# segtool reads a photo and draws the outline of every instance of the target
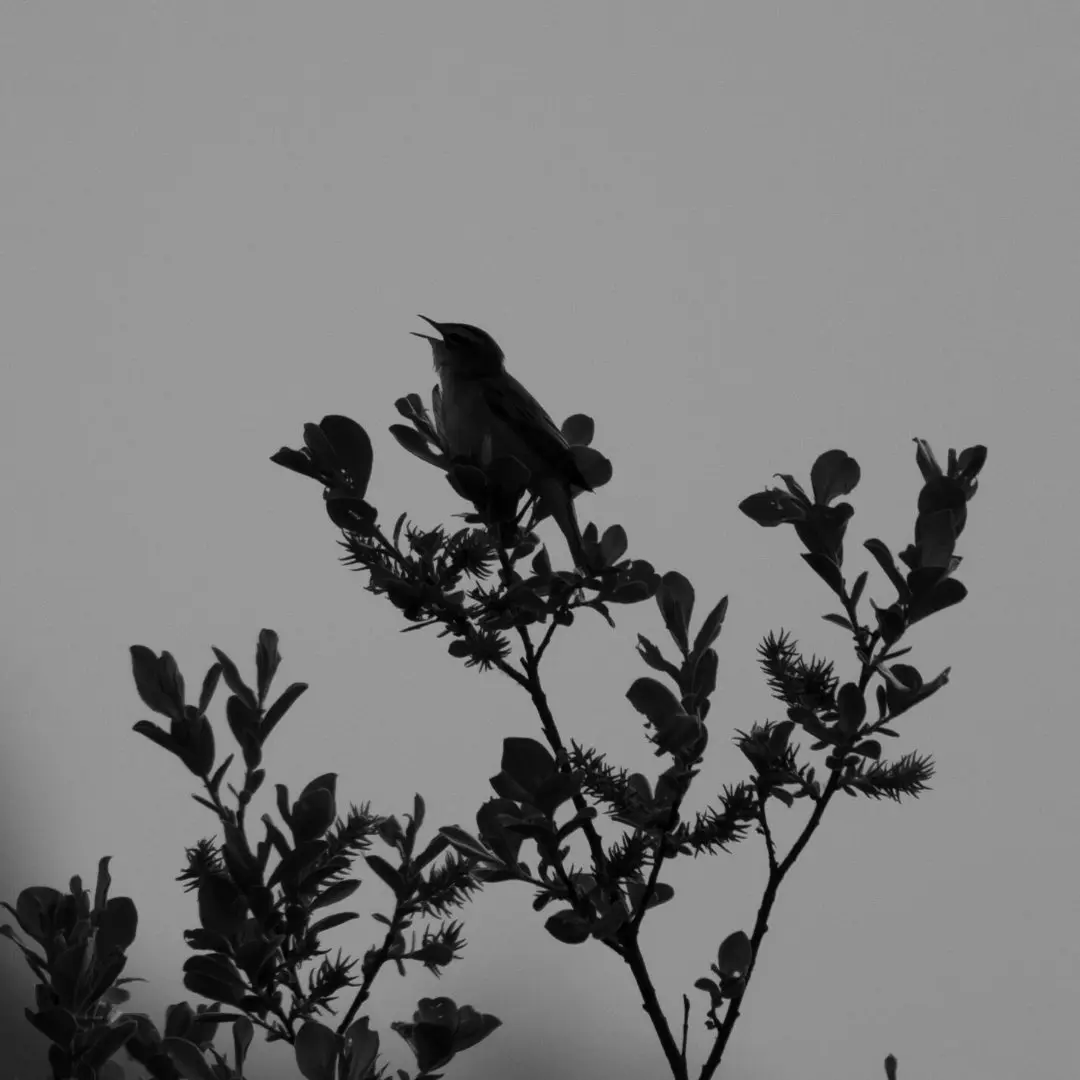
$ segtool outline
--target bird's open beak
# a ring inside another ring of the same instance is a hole
[[[410,332],[413,336],[417,336],[434,343],[442,343],[442,338],[435,338],[423,333],[417,332]],[[423,315],[417,316],[430,324],[433,328],[442,333],[440,325],[438,323]]]

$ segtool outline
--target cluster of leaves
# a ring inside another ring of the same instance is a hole
[[[46,949],[44,957],[15,938],[42,983],[31,1021],[53,1040],[54,1076],[109,1077],[109,1057],[122,1045],[156,1077],[238,1078],[255,1028],[292,1045],[300,1072],[308,1079],[383,1077],[378,1036],[359,1012],[385,964],[419,963],[437,976],[463,948],[460,922],[447,921],[481,884],[513,881],[529,885],[551,936],[562,944],[599,942],[627,964],[674,1078],[686,1080],[690,1000],[684,994],[681,1043],[659,1003],[640,944],[645,914],[675,897],[662,869],[676,858],[724,852],[754,833],[763,837],[769,871],[753,928],[726,934],[706,975],[696,980],[713,1044],[699,1073],[714,1076],[735,1026],[778,892],[838,792],[897,800],[922,793],[933,773],[933,760],[915,750],[886,759],[882,739],[899,737],[896,719],[946,685],[949,670],[926,680],[898,645],[911,626],[963,600],[956,548],[987,452],[979,446],[949,456],[944,470],[921,439],[915,455],[925,482],[918,499],[913,541],[895,557],[880,539],[864,542],[896,596],[861,610],[871,573],[845,579],[843,541],[854,510],[844,499],[861,479],[858,464],[840,449],[821,454],[810,471],[810,494],[792,477],[743,501],[742,511],[761,526],[793,525],[805,558],[843,607],[823,616],[852,636],[858,674],[843,682],[832,660],[804,656],[789,633],[769,634],[759,647],[759,666],[786,715],[733,731],[750,773],[689,819],[681,809],[710,744],[708,722],[720,664],[716,647],[728,611],[726,596],[692,630],[696,593],[686,577],[625,556],[630,543],[621,525],[584,530],[587,568],[556,571],[533,531],[550,509],[532,496],[527,467],[512,457],[481,464],[449,457],[437,389],[431,417],[416,394],[396,402],[408,424],[390,429],[404,449],[445,473],[452,489],[470,505],[463,529],[417,528],[401,516],[387,536],[367,495],[373,464],[371,441],[361,426],[339,415],[305,426],[302,449],[282,448],[271,460],[322,484],[327,513],[341,534],[345,563],[366,571],[368,591],[387,598],[413,628],[436,626],[465,666],[500,671],[530,696],[543,738],[507,737],[490,798],[476,812],[476,833],[448,825],[421,847],[424,804],[418,795],[403,824],[361,806],[338,818],[335,774],[313,778],[294,800],[277,784],[278,824],[266,813],[261,840],[249,839],[245,812],[267,778],[262,763],[266,740],[307,687],[293,683],[271,703],[269,691],[280,661],[276,634],[265,629],[259,637],[254,688],[219,649],[195,705],[186,702],[183,678],[170,654],[132,647],[135,682],[142,700],[169,725],[140,721],[135,729],[177,757],[203,784],[195,799],[215,815],[222,834],[190,847],[181,880],[198,896],[199,927],[186,931],[185,986],[212,1004],[171,1006],[161,1035],[147,1017],[114,1013],[126,996],[119,975],[135,929],[134,906],[108,900],[104,861],[93,908],[74,878],[70,897],[41,888],[24,891],[14,910],[22,930]],[[641,634],[637,653],[653,673],[635,679],[625,694],[663,766],[654,778],[619,767],[599,750],[564,741],[540,676],[541,661],[560,627],[572,627],[578,610],[592,610],[614,626],[613,607],[654,599],[671,644],[666,651]],[[421,1000],[411,1021],[394,1023],[426,1079],[498,1026],[496,1018],[439,997]],[[324,910],[349,898],[360,883],[348,874],[359,856],[393,894],[392,911],[375,916],[386,932],[359,960],[330,955],[322,936],[358,916]],[[611,462],[592,448],[593,422],[578,414],[562,425],[582,477],[594,491],[611,479]],[[235,755],[218,762],[208,710],[220,679],[230,690],[224,713],[245,767],[238,787],[225,781]],[[786,853],[776,843],[769,814],[798,806],[808,813]],[[233,1026],[233,1063],[211,1045],[221,1023]],[[347,990],[353,998],[336,1028],[321,1020]],[[598,826],[601,813],[622,830],[604,842]],[[377,840],[392,850],[390,859],[369,851]]]
[[[859,606],[870,576],[864,570],[849,589],[843,570],[843,541],[854,507],[842,500],[859,482],[859,465],[841,450],[821,454],[811,469],[812,498],[794,478],[745,500],[740,509],[760,525],[791,524],[807,550],[803,558],[840,599],[844,613],[825,616],[853,636],[859,675],[841,684],[831,661],[804,657],[788,633],[770,634],[760,646],[761,669],[787,716],[736,730],[733,739],[751,767],[747,780],[725,788],[712,805],[685,821],[680,808],[709,744],[707,720],[718,672],[717,642],[727,610],[726,597],[711,609],[691,636],[695,596],[689,580],[674,571],[659,576],[644,560],[623,561],[628,539],[621,526],[588,530],[589,573],[554,572],[544,550],[533,556],[530,573],[518,572],[518,561],[536,551],[526,468],[513,458],[480,465],[449,458],[435,398],[433,422],[415,394],[397,403],[412,426],[396,425],[391,432],[409,452],[446,472],[455,491],[473,505],[466,519],[478,527],[451,534],[395,526],[390,539],[377,528],[377,510],[364,500],[372,464],[369,441],[358,426],[339,416],[305,428],[305,449],[280,451],[273,460],[322,482],[331,518],[342,530],[347,562],[369,571],[368,589],[385,596],[415,625],[440,625],[453,639],[449,651],[471,666],[502,671],[531,696],[546,744],[531,738],[504,739],[500,773],[490,781],[496,795],[478,809],[476,835],[456,826],[441,831],[485,882],[518,881],[532,886],[537,910],[556,905],[545,926],[558,941],[576,944],[595,938],[626,960],[675,1077],[687,1076],[685,996],[682,1046],[678,1046],[655,995],[637,942],[645,912],[675,895],[659,877],[665,860],[725,850],[754,831],[764,837],[770,872],[752,934],[736,929],[721,942],[709,975],[694,984],[708,996],[705,1021],[715,1039],[701,1076],[713,1076],[734,1026],[780,884],[808,842],[835,792],[895,799],[919,795],[934,772],[932,760],[914,751],[886,761],[881,738],[898,736],[895,719],[946,684],[948,670],[930,680],[899,658],[910,650],[896,647],[910,626],[962,600],[965,588],[952,576],[960,561],[955,550],[986,454],[982,446],[949,455],[948,469],[940,469],[927,443],[917,439],[917,460],[925,481],[918,500],[914,541],[898,556],[909,572],[901,575],[887,546],[877,539],[865,543],[898,594],[864,622]],[[654,597],[677,657],[640,635],[638,654],[659,675],[636,678],[625,696],[645,720],[646,737],[668,764],[654,780],[611,764],[599,750],[564,743],[540,681],[539,664],[558,627],[571,625],[575,609],[591,606],[611,622],[611,602],[636,602]],[[792,807],[807,804],[810,816],[789,852],[778,852],[767,813],[772,805]],[[592,441],[592,420],[573,416],[563,428],[576,453]],[[612,844],[602,844],[596,823],[601,812],[625,828]],[[606,458],[578,458],[585,476],[602,461],[601,483],[611,474]],[[870,716],[866,696],[873,680],[877,709]],[[584,864],[573,854],[576,839],[584,840]],[[483,584],[497,564],[501,571],[491,587]],[[522,848],[535,844],[535,865]],[[521,647],[512,662],[514,633]]]
[[[15,942],[38,981],[35,990],[36,1009],[25,1009],[28,1021],[50,1040],[49,1061],[55,1078],[94,1076],[137,1031],[137,1022],[130,1017],[117,1017],[115,1008],[129,998],[123,984],[138,980],[120,977],[127,964],[126,951],[135,939],[138,913],[130,897],[108,897],[111,880],[108,870],[109,858],[101,859],[92,903],[78,876],[72,877],[68,894],[42,885],[22,890],[14,906],[2,905],[14,915],[20,928],[44,953],[23,942],[10,925],[0,925],[0,934]]]
[[[293,801],[285,785],[276,785],[276,805],[283,827],[262,815],[263,837],[253,845],[246,827],[246,810],[264,782],[263,754],[267,739],[307,686],[295,682],[270,703],[270,688],[280,662],[277,633],[263,629],[257,643],[255,688],[247,684],[230,658],[217,648],[196,705],[186,703],[184,680],[172,656],[135,645],[131,650],[135,687],[146,705],[170,721],[168,729],[144,719],[134,729],[174,755],[202,782],[204,791],[192,797],[216,816],[222,837],[203,839],[187,850],[187,864],[178,879],[197,895],[199,925],[183,934],[194,954],[184,964],[184,986],[213,1003],[194,1010],[185,1002],[169,1008],[163,1035],[146,1016],[131,1014],[115,1020],[109,1010],[128,997],[119,975],[135,933],[136,911],[128,898],[107,900],[108,876],[103,859],[93,910],[75,878],[69,898],[43,888],[24,891],[14,911],[23,930],[47,947],[44,959],[20,944],[37,975],[47,981],[38,991],[39,1013],[27,1015],[55,1042],[50,1059],[57,1077],[121,1076],[108,1061],[122,1046],[158,1080],[240,1078],[255,1028],[262,1028],[268,1040],[291,1043],[300,1072],[307,1080],[360,1079],[386,1075],[378,1061],[379,1037],[357,1013],[370,996],[376,975],[390,962],[403,974],[410,961],[438,976],[464,948],[461,923],[446,920],[480,886],[472,867],[439,833],[422,847],[418,842],[426,807],[418,794],[403,823],[354,806],[338,817],[334,773],[311,780]],[[393,1025],[413,1050],[424,1078],[493,1031],[500,1021],[447,998],[423,999],[412,1022]],[[392,911],[373,915],[386,930],[359,962],[338,952],[331,958],[323,935],[359,916],[353,911],[324,912],[352,895],[361,883],[349,873],[359,855],[393,894]],[[224,713],[245,765],[241,786],[226,782],[234,754],[217,764],[214,731],[206,713],[222,678],[231,692]],[[233,1063],[211,1045],[219,1023],[233,1026]],[[353,991],[352,1001],[336,1029],[323,1021],[343,991]],[[376,839],[392,851],[392,859],[368,851]],[[436,919],[424,925],[417,940],[415,922]]]
[[[415,426],[395,425],[391,430],[408,450],[446,472],[452,488],[474,505],[464,528],[448,534],[440,526],[425,530],[407,524],[402,514],[388,537],[378,525],[378,510],[365,499],[373,462],[370,439],[361,427],[344,416],[327,416],[318,424],[305,424],[302,449],[281,448],[271,460],[322,484],[328,516],[343,532],[344,562],[368,571],[368,590],[387,597],[415,626],[440,625],[442,636],[450,636],[449,653],[482,671],[504,665],[511,650],[505,631],[538,623],[570,626],[578,609],[593,609],[614,626],[610,606],[642,602],[655,593],[660,579],[649,562],[623,558],[629,544],[623,527],[611,526],[601,536],[592,524],[582,534],[590,566],[588,575],[555,570],[533,530],[545,511],[527,496],[528,471],[516,458],[498,458],[487,471],[449,457],[440,432],[414,394],[396,403]],[[591,448],[592,420],[577,414],[563,425],[582,473],[595,490],[611,478],[610,462]],[[487,585],[497,562],[501,564],[496,585]],[[516,564],[532,555],[527,571],[520,571]]]

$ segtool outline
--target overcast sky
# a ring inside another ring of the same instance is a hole
[[[783,890],[723,1075],[736,1080],[879,1077],[886,1052],[898,1054],[903,1079],[1061,1077],[1072,1072],[1079,993],[1075,697],[1077,332],[1080,327],[1080,10],[1073,3],[627,3],[544,4],[7,3],[0,38],[0,435],[5,521],[0,594],[0,897],[94,873],[99,856],[113,854],[114,892],[134,897],[142,917],[127,973],[146,977],[131,1006],[155,1016],[181,998],[182,929],[196,923],[195,902],[174,882],[187,847],[213,827],[180,764],[130,730],[148,712],[133,692],[127,646],[169,649],[196,686],[219,645],[250,671],[259,628],[280,631],[283,679],[312,685],[267,748],[269,778],[296,791],[318,773],[339,772],[339,797],[400,814],[422,790],[432,823],[472,823],[507,736],[538,733],[526,699],[501,676],[464,671],[431,631],[401,636],[398,614],[343,566],[316,487],[266,460],[326,413],[347,413],[370,430],[377,454],[370,495],[388,522],[404,510],[430,525],[462,509],[440,474],[400,450],[387,432],[398,395],[429,392],[434,376],[416,313],[482,325],[504,345],[510,367],[557,418],[588,412],[615,479],[580,503],[584,520],[626,526],[633,555],[688,575],[703,609],[730,593],[708,759],[694,807],[745,773],[730,733],[781,713],[754,666],[757,641],[781,626],[855,675],[846,635],[819,619],[833,605],[788,530],[761,531],[736,510],[742,497],[838,446],[862,463],[846,566],[873,567],[861,540],[908,543],[919,483],[911,437],[927,437],[938,452],[985,442],[990,458],[960,546],[969,600],[912,632],[913,662],[929,676],[950,665],[951,685],[902,722],[897,753],[918,748],[938,760],[933,790],[912,805],[839,800]],[[505,1027],[448,1070],[448,1077],[659,1077],[666,1068],[627,973],[600,946],[556,946],[523,889],[502,885],[465,910],[467,953],[438,984],[424,972],[380,978],[371,1014],[395,1067],[413,1063],[390,1026],[421,996],[445,994],[501,1016]],[[692,996],[691,1060],[707,1053],[701,995],[692,989],[724,935],[752,925],[765,862],[753,838],[728,856],[674,866],[675,899],[646,922],[645,951],[674,1024],[684,990]],[[637,632],[663,637],[654,605],[621,612],[616,632],[584,617],[555,639],[546,677],[564,731],[653,776],[657,769],[624,691],[645,669],[632,650]],[[33,983],[14,947],[0,945],[0,973],[10,990],[0,1023],[10,1076],[44,1076],[45,1044],[21,1017]],[[261,1046],[252,1075],[296,1076],[284,1048]],[[365,919],[339,931],[333,943],[360,954],[378,928]],[[363,911],[387,908],[387,890],[373,879],[356,896]],[[875,570],[867,595],[887,604],[893,594]]]

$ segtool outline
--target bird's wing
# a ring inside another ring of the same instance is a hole
[[[492,414],[501,421],[524,443],[528,450],[569,483],[586,490],[592,490],[580,471],[575,458],[565,438],[550,416],[529,392],[512,376],[503,371],[498,380],[485,380],[484,395],[486,403]]]

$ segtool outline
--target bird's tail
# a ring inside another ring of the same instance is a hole
[[[576,568],[587,571],[590,567],[586,556],[584,544],[574,505],[567,484],[556,478],[550,478],[537,485],[536,492],[545,508],[552,516],[565,537]]]

